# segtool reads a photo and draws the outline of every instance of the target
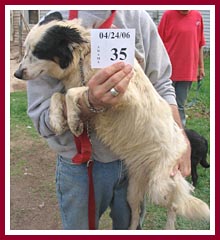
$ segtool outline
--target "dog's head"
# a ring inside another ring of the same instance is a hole
[[[15,77],[25,80],[31,80],[36,78],[41,75],[47,75],[58,78],[64,77],[64,75],[70,65],[75,61],[78,61],[81,50],[84,49],[83,45],[88,45],[89,36],[88,35],[88,31],[81,26],[80,25],[78,20],[67,21],[63,21],[60,19],[57,20],[50,16],[47,16],[44,20],[37,25],[31,30],[26,39],[24,44],[25,48],[25,53],[23,58],[18,69],[15,73]],[[55,15],[56,18],[60,16],[59,15]],[[75,62],[75,66],[77,63]]]

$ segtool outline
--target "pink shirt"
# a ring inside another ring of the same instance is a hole
[[[192,10],[186,15],[181,14],[178,10],[169,10],[164,13],[159,24],[158,29],[160,35],[163,41],[169,55],[172,65],[172,74],[171,79],[174,81],[196,81],[199,61],[199,51],[201,47],[205,45],[205,42],[203,30],[203,22],[201,14],[197,10]]]

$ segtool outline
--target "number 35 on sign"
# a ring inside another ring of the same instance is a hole
[[[135,52],[135,29],[91,29],[91,64],[92,68],[101,68],[106,67],[120,61],[130,64],[133,66],[134,62]]]

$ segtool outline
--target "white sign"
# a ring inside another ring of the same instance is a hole
[[[91,68],[101,68],[106,67],[120,61],[122,61],[132,65],[132,67],[134,63],[135,51],[135,29],[91,29]]]

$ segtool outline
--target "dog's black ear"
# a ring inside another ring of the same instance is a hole
[[[33,54],[40,59],[43,59],[52,60],[58,63],[59,63],[60,67],[64,69],[65,68],[69,66],[73,59],[73,53],[72,53],[74,46],[74,44],[79,44],[79,45],[86,42],[81,36],[79,31],[75,28],[72,28],[64,26],[60,26],[56,25],[56,26],[51,27],[45,34],[35,47]]]
[[[47,24],[49,22],[55,20],[63,20],[63,18],[60,12],[53,12],[45,16],[43,20],[39,22],[39,25]]]
[[[72,44],[76,43],[77,44],[81,44],[86,42],[81,36],[80,32],[75,28],[71,28],[67,26],[57,26],[59,25],[55,26],[50,29],[49,28],[48,35],[52,34],[51,35],[51,36],[56,38],[60,44],[66,45],[68,44]]]

